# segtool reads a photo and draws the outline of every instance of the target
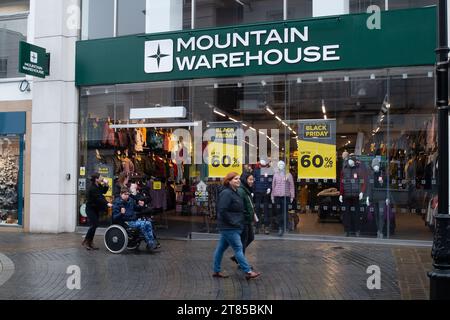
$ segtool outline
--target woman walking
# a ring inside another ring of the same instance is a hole
[[[244,212],[243,229],[241,235],[241,240],[243,247],[243,252],[245,256],[246,249],[249,245],[254,240],[255,236],[254,234],[253,223],[255,215],[255,209],[253,204],[252,191],[254,183],[254,176],[250,173],[242,173],[244,174],[240,177],[241,183],[237,191],[240,197],[242,198],[244,206]],[[231,256],[231,260],[238,264],[238,262],[235,256]]]
[[[245,273],[246,279],[250,279],[258,277],[261,273],[253,271],[247,261],[243,253],[243,246],[241,240],[241,234],[243,229],[244,211],[244,206],[243,201],[237,191],[240,185],[240,177],[238,173],[232,172],[227,175],[224,179],[224,183],[225,189],[219,193],[217,208],[217,222],[220,233],[220,238],[214,256],[214,270],[213,277],[226,278],[229,276],[221,272],[221,264],[225,250],[230,246],[234,249],[235,256],[241,268]]]
[[[97,250],[98,248],[94,246],[93,241],[95,234],[99,221],[99,213],[107,210],[107,207],[112,207],[112,204],[107,202],[104,195],[109,189],[108,182],[105,178],[103,181],[98,173],[94,173],[91,177],[91,184],[88,190],[87,194],[86,211],[90,225],[90,227],[81,245],[88,250]]]

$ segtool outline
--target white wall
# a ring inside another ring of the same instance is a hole
[[[152,33],[170,31],[178,30],[182,30],[183,26],[183,0],[146,0],[146,33]]]
[[[350,10],[349,9],[349,0],[313,0],[313,17],[328,16],[333,15],[348,14]]]
[[[75,85],[75,43],[78,39],[79,29],[67,23],[70,19],[74,20],[73,13],[67,10],[72,6],[79,6],[79,0],[31,0],[31,6],[34,10],[34,44],[43,47],[51,54],[50,76],[44,79],[35,78],[33,92],[32,119],[31,167],[30,232],[73,232],[76,226],[77,162],[78,139],[77,135],[78,125],[78,94]],[[71,174],[71,179],[67,182],[65,174]]]

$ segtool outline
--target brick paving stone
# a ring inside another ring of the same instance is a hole
[[[0,288],[0,299],[168,299],[189,300],[193,299],[218,300],[249,300],[272,299],[276,300],[319,299],[335,300],[350,299],[429,299],[429,285],[426,273],[432,267],[430,253],[431,248],[361,244],[341,244],[320,242],[296,241],[280,239],[256,241],[250,245],[247,253],[250,263],[263,274],[260,278],[247,281],[242,273],[230,259],[231,251],[226,252],[222,264],[223,270],[231,276],[227,279],[211,278],[213,258],[216,241],[163,240],[160,252],[153,254],[128,252],[118,255],[111,254],[102,245],[102,236],[97,236],[95,241],[101,248],[97,251],[87,251],[81,247],[81,236],[77,234],[44,235],[30,234],[0,234],[1,253],[14,263],[14,274]],[[68,276],[65,271],[69,265],[78,265],[81,270],[81,290],[70,290],[65,286]],[[365,272],[370,265],[378,265],[381,271],[381,290],[369,290],[365,284],[369,275]]]

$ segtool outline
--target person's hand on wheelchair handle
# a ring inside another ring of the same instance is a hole
[[[126,213],[126,209],[123,207],[122,207],[120,212],[122,213],[120,214],[125,214]]]

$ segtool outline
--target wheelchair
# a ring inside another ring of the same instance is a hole
[[[141,242],[145,242],[145,237],[138,228],[133,228],[125,224],[113,224],[105,230],[104,238],[104,242],[105,246],[110,252],[115,254],[119,254],[127,250],[133,250],[138,251],[140,246]],[[153,227],[154,239],[158,248],[160,245],[158,240],[156,237],[155,232]]]
[[[139,229],[130,227],[125,225],[113,224],[105,230],[104,241],[105,247],[112,253],[117,254],[121,253],[125,250],[136,250],[139,248],[141,241],[144,241],[144,237],[141,233]]]

